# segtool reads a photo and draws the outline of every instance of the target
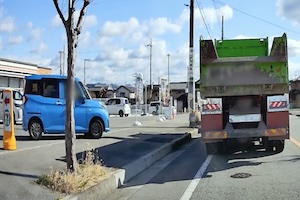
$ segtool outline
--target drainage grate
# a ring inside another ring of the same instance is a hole
[[[238,173],[230,176],[233,178],[247,178],[251,176],[251,174],[249,173]]]

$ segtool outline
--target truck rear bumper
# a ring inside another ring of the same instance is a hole
[[[289,139],[289,133],[288,128],[284,128],[264,129],[252,129],[248,128],[250,129],[237,129],[228,131],[222,130],[224,131],[210,131],[202,132],[201,135],[201,139],[205,142],[211,141],[215,141],[227,139],[244,138],[251,138],[264,137],[268,137],[270,141],[271,140],[276,140]]]

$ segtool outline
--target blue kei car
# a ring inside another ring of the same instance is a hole
[[[56,133],[65,134],[65,119],[66,111],[65,107],[66,103],[66,95],[67,87],[66,83],[67,79],[66,76],[54,75],[34,75],[30,76],[27,76],[25,80],[23,114],[23,130],[28,131],[32,139],[37,140],[41,138],[43,133],[46,134],[58,134]],[[93,100],[84,86],[76,77],[75,80],[74,112],[76,134],[77,133],[83,133],[93,138],[101,138],[104,131],[107,132],[110,130],[109,125],[109,116],[105,107],[101,103],[100,101]]]

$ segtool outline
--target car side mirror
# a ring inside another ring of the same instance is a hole
[[[85,98],[83,96],[79,96],[81,97],[78,97],[77,101],[81,102],[83,105],[85,102]]]

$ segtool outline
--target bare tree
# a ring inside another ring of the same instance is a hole
[[[81,8],[78,20],[75,26],[74,15],[76,9],[75,6],[76,0],[68,0],[68,18],[66,19],[63,14],[61,9],[58,4],[59,0],[53,0],[56,9],[60,17],[65,28],[67,39],[68,46],[67,69],[67,87],[66,108],[65,131],[65,143],[66,153],[67,169],[72,172],[76,172],[76,165],[77,161],[74,149],[75,149],[75,145],[74,145],[76,137],[75,135],[74,112],[74,95],[75,91],[74,76],[74,72],[75,72],[74,68],[76,56],[76,50],[78,43],[78,38],[81,32],[83,21],[87,8],[90,3],[90,0],[82,0],[83,4]]]

